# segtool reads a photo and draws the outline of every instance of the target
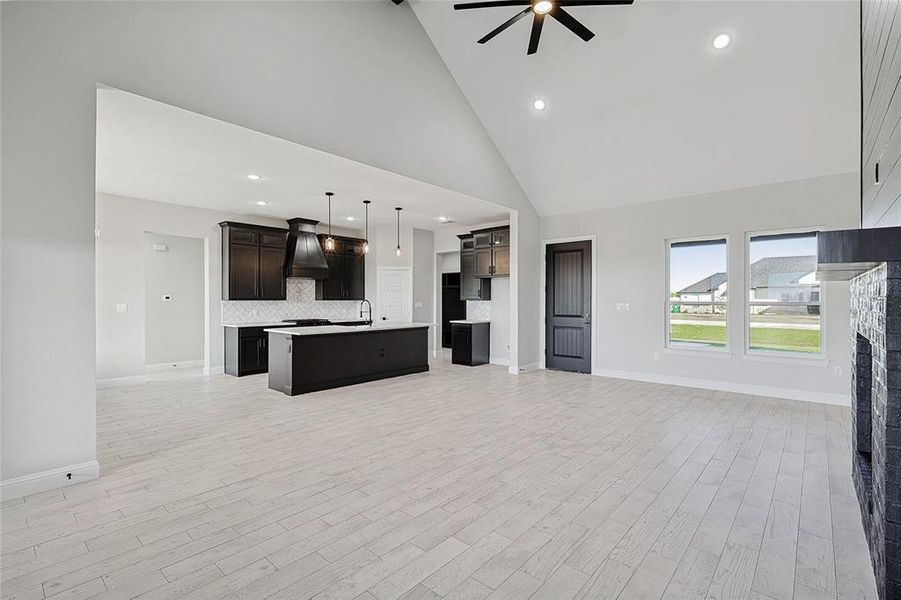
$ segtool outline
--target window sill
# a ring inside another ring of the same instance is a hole
[[[742,359],[754,362],[759,362],[781,364],[791,364],[825,368],[829,365],[829,359],[822,355],[818,355],[808,356],[796,354],[787,354],[767,352],[756,352],[748,351],[742,355]]]
[[[667,355],[689,357],[700,358],[731,359],[733,355],[728,349],[716,349],[712,348],[706,349],[683,347],[677,347],[669,346],[664,348],[664,354]]]

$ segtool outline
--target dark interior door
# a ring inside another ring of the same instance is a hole
[[[569,243],[548,245],[546,255],[546,368],[586,373],[591,373],[591,241],[582,241]]]

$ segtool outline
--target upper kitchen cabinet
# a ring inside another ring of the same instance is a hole
[[[324,251],[329,270],[329,278],[316,281],[316,300],[363,300],[365,296],[365,265],[364,240],[360,239],[337,236],[331,236],[335,242],[335,249],[330,251],[326,249],[326,240],[328,236],[321,234],[317,236]]]
[[[460,300],[491,300],[491,283],[490,276],[481,277],[477,274],[477,270],[478,252],[484,261],[484,248],[475,248],[475,242],[472,234],[459,235],[460,241]],[[489,267],[490,265],[490,248],[488,249]]]
[[[222,300],[286,300],[286,282],[284,270],[286,251],[287,230],[278,228],[231,222],[220,222],[222,237]]]
[[[502,227],[480,230],[472,232],[474,259],[474,268],[475,276],[479,278],[487,278],[505,276],[510,276],[510,231],[509,226]]]

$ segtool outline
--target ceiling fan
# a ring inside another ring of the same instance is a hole
[[[540,37],[545,16],[549,15],[586,42],[596,35],[566,11],[563,7],[589,6],[630,5],[635,0],[487,0],[454,5],[454,10],[459,10],[515,6],[526,6],[524,9],[478,40],[478,44],[484,44],[523,18],[531,12],[533,15],[531,33],[527,52],[528,56],[537,52]]]

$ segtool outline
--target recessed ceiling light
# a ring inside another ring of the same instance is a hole
[[[439,216],[438,219],[441,222],[445,222],[449,219],[445,216]]]
[[[351,216],[347,216],[346,219],[348,221],[354,221],[355,219],[355,217]]]
[[[550,12],[553,8],[553,2],[549,0],[540,0],[531,7],[535,14],[544,15]]]
[[[264,200],[259,200],[255,203],[259,206],[263,206],[268,205],[268,202]]]
[[[731,43],[731,39],[730,35],[725,33],[721,33],[714,38],[712,43],[714,48],[719,50],[724,49]]]
[[[261,175],[255,174],[249,174],[248,173],[247,178],[252,181],[258,181],[262,179]]]
[[[533,106],[537,111],[542,111],[546,109],[547,105],[545,101],[541,99],[537,99],[533,102]]]

